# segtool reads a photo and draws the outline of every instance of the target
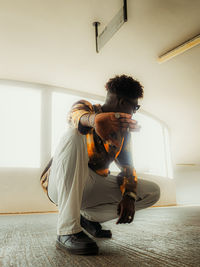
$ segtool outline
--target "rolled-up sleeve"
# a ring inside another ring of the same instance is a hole
[[[67,120],[69,125],[72,127],[77,128],[81,134],[87,134],[91,129],[91,127],[88,127],[81,125],[80,120],[81,117],[86,114],[91,114],[95,113],[94,110],[93,105],[89,102],[85,100],[81,100],[73,104],[71,109],[68,114]]]

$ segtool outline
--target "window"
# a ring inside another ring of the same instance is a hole
[[[134,132],[132,135],[133,157],[135,167],[137,171],[150,174],[172,178],[172,172],[170,156],[168,131],[165,125],[159,121],[145,114],[137,113],[133,115],[133,119],[137,120],[139,125],[141,125],[141,129],[140,132]]]
[[[41,98],[40,91],[18,86],[0,84],[0,123],[1,127],[0,136],[0,167],[40,167],[40,127],[41,105]]]
[[[81,99],[85,99],[93,104],[97,103],[102,104],[103,100],[97,100],[96,96],[86,94],[83,96],[72,94],[74,92],[52,87],[32,85],[24,83],[10,82],[6,83],[4,82],[0,84],[0,123],[1,127],[0,136],[0,167],[15,167],[38,168],[50,159],[54,152],[57,144],[64,131],[67,129],[67,114],[73,103]],[[132,133],[133,161],[137,172],[150,174],[172,178],[172,168],[169,145],[169,133],[167,127],[161,122],[148,114],[141,111],[133,115],[133,118],[137,120],[142,127],[140,132]],[[110,167],[111,172],[119,172],[118,167],[113,163]]]

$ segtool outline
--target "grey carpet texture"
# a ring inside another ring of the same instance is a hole
[[[192,207],[152,208],[136,212],[134,222],[128,225],[116,225],[116,219],[102,225],[107,229],[111,229],[113,234],[112,239],[106,240],[95,239],[100,249],[99,255],[95,256],[85,256],[73,255],[55,248],[57,214],[51,214],[5,215],[0,215],[0,266],[6,267],[11,266],[17,266],[21,267],[32,266],[36,267],[55,266],[78,266],[83,267],[88,266],[93,266],[97,267],[104,266],[177,266],[189,266],[200,267],[200,206]]]

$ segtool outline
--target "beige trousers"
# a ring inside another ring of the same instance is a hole
[[[72,129],[70,128],[62,137],[54,155],[49,179],[48,194],[50,198],[58,207],[59,211],[57,225],[57,235],[63,235],[77,233],[83,230],[80,225],[80,214],[92,221],[104,222],[118,217],[117,212],[117,206],[121,199],[121,193],[115,176],[111,175],[107,177],[103,177],[97,174],[88,167],[88,156],[86,140],[86,136],[80,134],[77,129]],[[156,183],[140,179],[138,181],[136,206],[136,210],[142,209],[151,206],[158,201],[160,194],[160,189]]]

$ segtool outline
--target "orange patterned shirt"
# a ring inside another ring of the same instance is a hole
[[[95,132],[94,128],[82,126],[80,122],[80,118],[85,114],[92,113],[102,113],[101,105],[93,105],[89,102],[84,100],[80,100],[73,105],[69,113],[68,118],[68,122],[70,126],[78,129],[80,133],[86,135],[89,160],[88,165],[93,171],[102,176],[106,176],[110,173],[109,170],[109,166],[111,162],[115,161],[121,171],[121,179],[119,178],[120,189],[123,195],[125,191],[128,191],[136,193],[137,181],[137,176],[132,162],[131,141],[131,134],[127,133],[123,138],[118,132],[118,136],[121,144],[119,148],[107,142],[102,140]]]

